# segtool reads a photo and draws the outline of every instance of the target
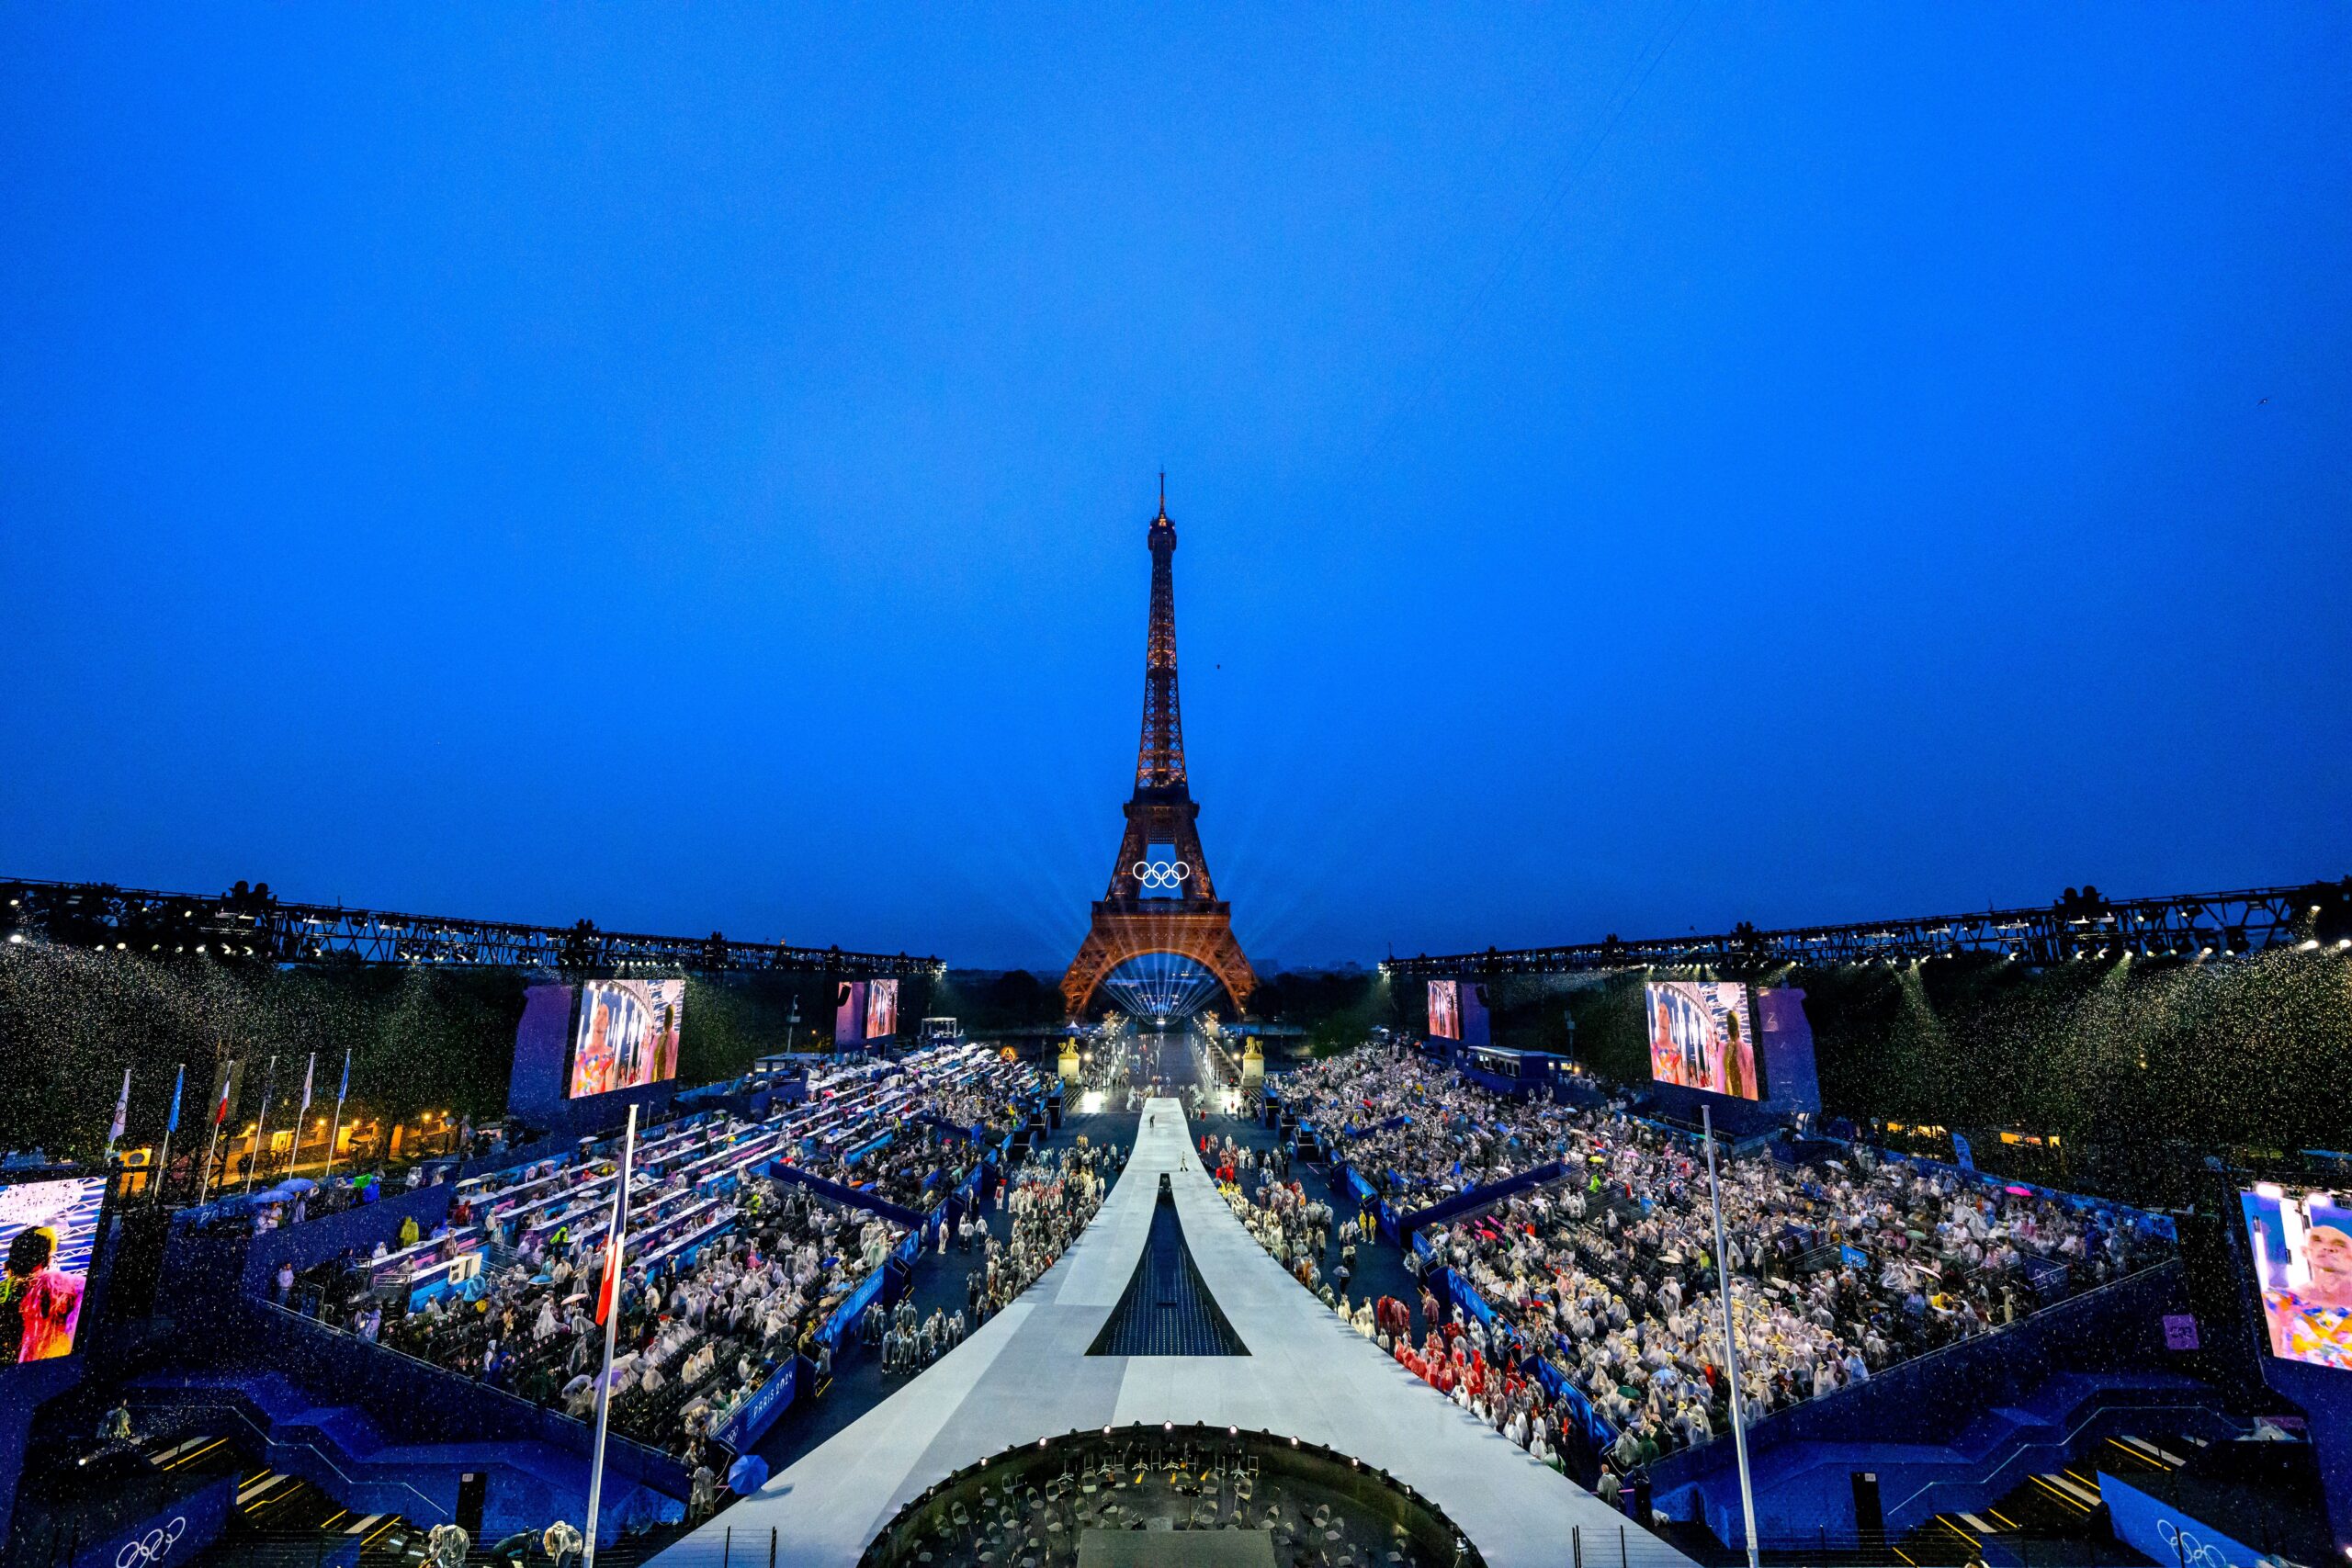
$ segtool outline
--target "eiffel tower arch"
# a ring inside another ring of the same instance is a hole
[[[1061,982],[1067,1013],[1080,1018],[1098,988],[1123,963],[1161,953],[1188,959],[1204,967],[1226,991],[1237,1013],[1245,1010],[1257,978],[1231,930],[1229,905],[1217,897],[1197,832],[1198,806],[1190,795],[1184,758],[1178,690],[1172,573],[1176,532],[1165,508],[1164,474],[1159,513],[1147,532],[1152,565],[1143,716],[1134,793],[1125,807],[1125,825],[1104,897],[1092,903],[1090,930]]]

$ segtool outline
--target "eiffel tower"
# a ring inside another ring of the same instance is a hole
[[[1179,707],[1172,572],[1176,531],[1165,510],[1165,474],[1161,476],[1159,512],[1147,532],[1152,567],[1143,715],[1134,793],[1125,807],[1125,825],[1105,897],[1092,904],[1091,929],[1061,982],[1068,1015],[1080,1018],[1098,987],[1122,964],[1141,955],[1164,954],[1190,959],[1203,965],[1227,991],[1237,1012],[1244,1010],[1257,979],[1231,929],[1228,904],[1217,898],[1195,827],[1199,808],[1189,794]]]

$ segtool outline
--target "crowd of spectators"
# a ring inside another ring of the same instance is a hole
[[[1555,1401],[1532,1374],[1526,1352],[1493,1337],[1475,1316],[1450,1322],[1440,1300],[1427,1288],[1419,1292],[1424,1336],[1414,1339],[1412,1305],[1396,1296],[1350,1295],[1359,1246],[1374,1245],[1375,1220],[1369,1213],[1345,1213],[1306,1193],[1303,1182],[1287,1179],[1288,1161],[1283,1151],[1254,1151],[1229,1139],[1204,1139],[1203,1155],[1237,1218],[1271,1256],[1352,1328],[1445,1394],[1548,1464],[1591,1475],[1591,1457],[1579,1417],[1565,1401]]]
[[[967,1129],[1007,1130],[1026,1118],[1019,1096],[1036,1086],[1034,1070],[964,1048],[837,1075],[820,1097],[753,1123],[718,1111],[643,1131],[628,1201],[630,1245],[620,1285],[611,1410],[615,1430],[695,1461],[742,1401],[797,1354],[829,1369],[831,1337],[818,1334],[848,1297],[882,1268],[906,1231],[860,1208],[832,1201],[784,1172],[786,1166],[905,1207],[929,1213],[973,1172],[986,1150]],[[289,1264],[275,1281],[277,1299],[427,1361],[580,1418],[593,1415],[605,1336],[595,1317],[616,1162],[587,1149],[461,1188],[447,1219],[425,1229],[412,1216],[364,1259],[347,1255],[299,1282]],[[971,1240],[985,1230],[969,1217],[943,1231]],[[294,1197],[287,1220],[301,1218],[304,1195]]]
[[[920,1109],[953,1127],[980,1129],[985,1141],[996,1142],[1020,1130],[1026,1121],[1025,1102],[1043,1087],[1038,1072],[1027,1064],[995,1062],[977,1073],[925,1089],[919,1102]]]
[[[1396,1047],[1368,1046],[1292,1071],[1280,1079],[1284,1107],[1312,1127],[1335,1162],[1351,1166],[1378,1192],[1406,1209],[1424,1207],[1469,1188],[1492,1184],[1546,1161],[1568,1112],[1544,1100],[1517,1100],[1462,1079],[1450,1068]]]
[[[723,1423],[744,1397],[797,1352],[820,1356],[814,1333],[861,1282],[882,1266],[905,1232],[877,1217],[818,1197],[803,1187],[749,1175],[730,1201],[732,1224],[680,1262],[649,1272],[643,1263],[624,1260],[610,1416],[616,1431],[698,1462],[710,1431]],[[507,1261],[433,1299],[418,1311],[387,1319],[383,1302],[363,1291],[334,1314],[358,1335],[583,1420],[592,1415],[605,1336],[595,1311],[602,1295],[603,1237],[600,1226],[532,1241]]]
[[[984,1148],[964,1134],[910,1121],[900,1121],[887,1145],[853,1159],[855,1146],[846,1144],[796,1162],[810,1174],[846,1186],[865,1187],[885,1201],[909,1210],[928,1211],[967,1177],[984,1156]]]
[[[1621,1104],[1589,1110],[1509,1098],[1453,1081],[1445,1068],[1394,1049],[1367,1047],[1294,1074],[1283,1085],[1292,1104],[1377,1189],[1411,1209],[1558,1161],[1567,1175],[1452,1224],[1427,1228],[1406,1259],[1425,1280],[1419,1345],[1406,1303],[1387,1298],[1350,1307],[1341,1279],[1317,1283],[1318,1260],[1361,1228],[1293,1190],[1227,1194],[1267,1247],[1412,1370],[1542,1457],[1598,1478],[1605,1491],[1661,1455],[1727,1433],[1730,1411],[1704,1145],[1696,1137],[1632,1118]],[[1902,1360],[2015,1321],[2042,1301],[2123,1275],[2169,1250],[2130,1210],[1997,1186],[1850,1147],[1840,1157],[1797,1163],[1760,1154],[1735,1158],[1718,1146],[1724,1234],[1747,1421],[1866,1379]],[[1536,1356],[1551,1361],[1615,1434],[1605,1451],[1585,1456],[1583,1414],[1529,1375]],[[1494,1311],[1496,1327],[1448,1310],[1439,1269],[1452,1268]]]

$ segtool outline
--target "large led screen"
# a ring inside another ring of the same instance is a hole
[[[1746,987],[1738,983],[1680,980],[1645,983],[1653,1080],[1749,1100],[1760,1099],[1751,1014]]]
[[[868,983],[864,981],[837,983],[834,1040],[837,1050],[861,1050],[866,1035],[865,1025],[867,1009]]]
[[[582,985],[568,1096],[575,1099],[668,1080],[675,1076],[682,1024],[684,980],[594,980]]]
[[[1428,981],[1429,1035],[1432,1038],[1461,1040],[1461,1024],[1458,981],[1447,979]]]
[[[2284,1359],[2336,1369],[2352,1368],[2352,1213],[2327,1191],[2295,1194],[2267,1182],[2242,1194],[2242,1204],[2272,1354]]]
[[[869,1039],[896,1035],[898,1032],[897,1010],[899,982],[895,977],[869,981],[865,1035]]]
[[[68,1355],[74,1350],[107,1179],[101,1176],[19,1182],[0,1188],[0,1254],[6,1268],[0,1271],[0,1362],[28,1362]]]

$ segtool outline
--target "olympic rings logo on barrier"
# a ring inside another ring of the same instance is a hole
[[[1165,887],[1172,890],[1180,887],[1193,874],[1190,866],[1184,862],[1153,862],[1136,861],[1131,868],[1131,875],[1145,888]]]
[[[2214,1545],[2200,1542],[2196,1536],[2183,1530],[2169,1518],[2160,1518],[2155,1525],[2156,1534],[2165,1548],[2172,1551],[2182,1568],[2234,1568],[2223,1551]]]
[[[117,1554],[116,1568],[153,1568],[164,1562],[187,1530],[188,1521],[183,1516],[175,1517],[166,1526],[148,1531],[143,1537],[135,1538],[126,1542]]]

